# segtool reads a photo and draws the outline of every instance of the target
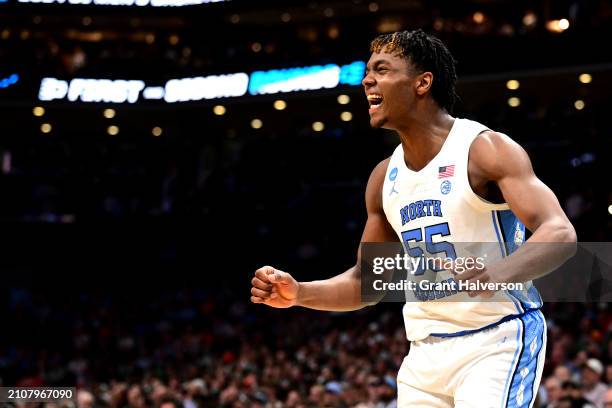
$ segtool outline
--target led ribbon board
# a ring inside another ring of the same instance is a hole
[[[252,95],[282,93],[311,90],[316,90],[326,88],[334,88],[340,84],[353,85],[358,85],[362,80],[365,68],[365,63],[361,62],[354,62],[351,64],[340,66],[334,64],[320,65],[307,67],[265,71],[257,71],[252,73],[248,91]]]
[[[365,71],[365,62],[357,61],[350,64],[340,66],[333,64],[306,67],[254,72],[249,76],[245,73],[240,73],[168,80],[164,86],[147,86],[144,81],[136,80],[87,79],[77,78],[67,81],[54,78],[42,78],[38,96],[40,101],[67,100],[71,102],[101,103],[135,103],[142,99],[151,100],[163,100],[168,103],[204,100],[243,96],[247,94],[258,95],[334,88],[340,85],[360,85]]]
[[[12,85],[16,84],[19,80],[19,75],[15,73],[5,78],[0,79],[0,88],[7,88]]]
[[[175,7],[197,5],[211,3],[230,1],[231,0],[17,0],[18,3],[30,3],[53,4],[85,5],[106,6],[128,6],[143,7],[147,6],[156,7]]]

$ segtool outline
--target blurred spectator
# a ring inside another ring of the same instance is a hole
[[[612,386],[612,364],[608,364],[606,367],[605,374],[605,382],[609,387]]]
[[[84,390],[78,390],[77,393],[77,404],[78,408],[93,408],[94,406],[94,397],[92,393],[88,391]]]
[[[561,382],[557,377],[551,376],[545,380],[544,386],[546,393],[546,404],[543,408],[557,408],[560,401],[562,397],[562,393]]]
[[[600,361],[594,358],[589,358],[584,364],[582,368],[582,374],[583,394],[585,398],[594,404],[598,408],[602,408],[605,395],[608,387],[600,381],[604,370],[603,365]]]
[[[158,406],[158,408],[183,408],[183,404],[179,401],[173,398],[168,396],[163,398]]]
[[[134,384],[128,390],[127,395],[127,399],[129,408],[148,408],[140,385]]]
[[[590,401],[584,398],[581,388],[579,384],[572,381],[568,381],[562,384],[563,395],[558,403],[559,407],[582,408],[596,408],[594,404]],[[570,405],[567,405],[569,401]]]
[[[554,377],[562,384],[571,380],[572,378],[571,372],[570,370],[567,366],[563,365],[560,365],[555,368],[554,373]]]
[[[612,389],[608,389],[606,392],[604,399],[604,408],[612,408]]]

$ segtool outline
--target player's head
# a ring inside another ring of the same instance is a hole
[[[438,38],[427,34],[420,29],[412,31],[402,31],[378,36],[372,41],[370,49],[372,53],[366,69],[366,75],[362,82],[369,100],[370,108],[370,121],[372,126],[396,129],[408,118],[420,101],[431,100],[441,109],[451,113],[457,98],[455,87],[456,80],[455,61],[448,49]]]

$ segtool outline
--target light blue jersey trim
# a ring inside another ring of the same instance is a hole
[[[541,346],[537,354],[536,361],[536,369],[538,368],[537,365],[539,361],[540,355],[545,348],[546,344],[546,332],[547,328],[546,324],[546,320],[542,312],[538,310],[538,316],[541,320],[542,324],[542,329]],[[533,396],[532,398],[532,402],[535,401],[536,396],[538,391],[536,382],[535,380],[532,389]],[[537,371],[536,373],[536,379],[537,377]]]
[[[491,211],[492,219],[494,228],[498,241],[500,248],[502,258],[503,257],[507,256],[506,247],[500,234],[500,227],[498,226],[498,222],[497,211]],[[519,301],[509,290],[505,290],[505,292],[512,301],[516,307],[519,313],[524,313],[525,309],[522,306],[522,302]]]
[[[505,408],[526,408],[531,407],[532,403],[536,396],[535,385],[539,369],[538,364],[540,354],[544,346],[545,333],[544,335],[545,326],[542,314],[538,309],[525,314],[521,319],[523,329],[521,345],[519,357],[519,363],[513,371],[511,377],[511,385],[506,400]]]
[[[506,249],[501,236],[500,233],[498,225],[498,220],[496,216],[497,211],[493,211],[491,212],[492,218],[492,220],[494,228],[498,241],[500,247],[500,251],[503,258],[504,257],[508,254],[506,254]]]
[[[523,346],[522,341],[523,325],[521,320],[517,318],[517,332],[515,342],[516,340],[517,347],[513,356],[512,360],[512,364],[509,370],[504,386],[504,393],[502,402],[500,408],[504,408],[506,406],[507,402],[510,391],[509,386],[509,382],[512,376],[512,374],[516,369],[518,362],[518,355]]]

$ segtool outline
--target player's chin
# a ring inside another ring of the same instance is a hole
[[[376,117],[376,115],[370,117],[370,123],[371,127],[376,129],[378,128],[382,128],[385,126],[386,122],[386,118],[382,117]]]

